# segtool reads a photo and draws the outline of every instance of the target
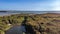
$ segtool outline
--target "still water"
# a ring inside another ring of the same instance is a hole
[[[23,34],[23,32],[27,32],[26,31],[24,26],[13,26],[13,27],[8,30],[7,30],[5,34]]]

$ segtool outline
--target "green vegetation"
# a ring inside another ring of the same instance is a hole
[[[4,34],[6,33],[2,30],[0,30],[0,34]]]
[[[20,25],[24,19],[23,16],[12,15],[10,16],[4,16],[0,17],[0,32],[2,32],[6,31],[12,27],[12,26],[16,25]]]
[[[16,25],[21,25],[24,20],[26,20],[25,26],[26,24],[27,26],[25,27],[32,27],[35,33],[36,31],[36,34],[60,34],[59,31],[60,33],[60,14],[37,14],[33,15],[25,14],[14,14],[16,15],[5,16],[1,16],[0,19],[0,34],[6,34],[4,32],[8,30],[12,27]],[[27,19],[24,19],[25,16]],[[30,31],[29,32],[32,34]]]

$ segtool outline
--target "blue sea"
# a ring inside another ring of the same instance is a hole
[[[39,14],[50,13],[60,13],[60,11],[8,11],[6,12],[0,12],[0,16],[8,15],[13,14]]]

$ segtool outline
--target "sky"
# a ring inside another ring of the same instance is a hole
[[[0,10],[16,10],[29,11],[60,11],[60,0],[0,0]]]

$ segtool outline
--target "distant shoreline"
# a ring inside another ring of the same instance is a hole
[[[50,13],[54,14],[52,13],[59,14],[60,14],[60,10],[59,12],[55,11],[50,11],[52,12],[48,11],[0,11],[0,16],[8,16],[16,14],[43,14]]]
[[[1,12],[8,12],[6,11],[0,11]]]

